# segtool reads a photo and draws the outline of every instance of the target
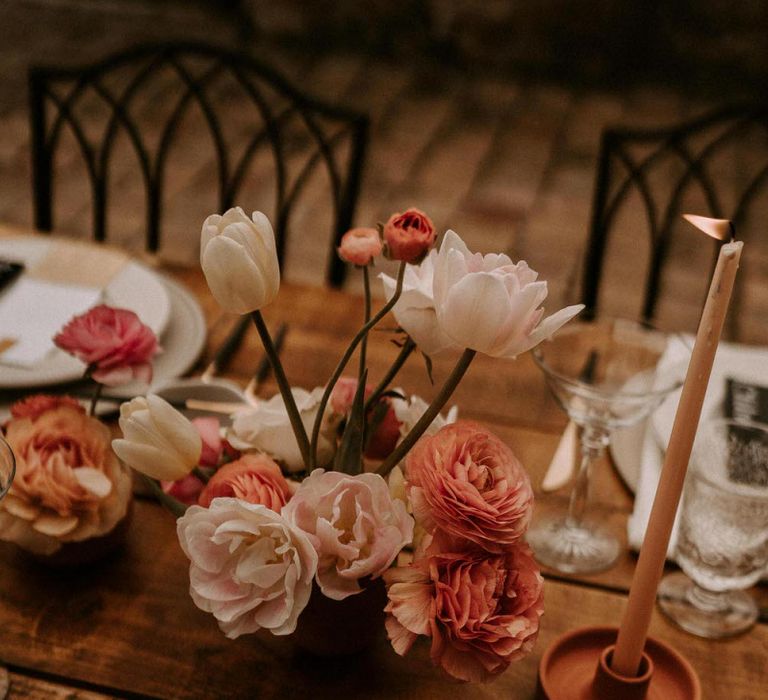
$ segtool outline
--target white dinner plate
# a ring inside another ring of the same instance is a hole
[[[161,339],[163,352],[153,360],[153,388],[166,385],[169,381],[186,373],[192,368],[199,357],[205,344],[207,329],[204,315],[195,297],[182,285],[164,276],[159,276],[169,297],[171,310],[168,323]],[[105,389],[103,397],[117,397],[125,399],[147,392],[146,385],[133,384]],[[10,417],[9,406],[0,406],[0,422]],[[114,407],[105,401],[102,406],[102,411],[112,411]],[[88,400],[84,399],[82,405],[87,406]]]
[[[130,309],[160,337],[168,324],[171,308],[168,287],[156,272],[135,260],[128,259],[103,290],[102,301],[113,306]],[[35,367],[22,367],[0,364],[0,388],[6,389],[19,388],[30,388],[74,381],[82,376],[83,364],[62,351],[54,349]],[[28,267],[41,260],[52,243],[67,245],[65,239],[21,236],[2,236],[0,240],[0,257],[22,262]],[[89,256],[93,256],[94,264],[98,265],[98,256],[102,255],[111,262],[114,258],[114,252],[94,244],[89,249]],[[82,246],[83,242],[76,242],[72,245]]]

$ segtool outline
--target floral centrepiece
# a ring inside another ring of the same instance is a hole
[[[155,492],[179,515],[177,536],[190,562],[190,591],[196,606],[213,615],[228,638],[264,629],[279,635],[291,634],[306,619],[316,619],[321,608],[340,616],[345,604],[387,584],[386,628],[396,652],[405,655],[420,636],[430,638],[432,661],[457,680],[486,681],[532,649],[542,613],[542,579],[523,538],[531,517],[534,497],[526,471],[511,449],[489,430],[471,421],[457,421],[456,408],[441,412],[477,353],[511,359],[551,335],[582,308],[574,305],[543,318],[547,286],[524,262],[513,263],[508,256],[473,254],[452,230],[435,250],[436,230],[429,217],[415,208],[393,216],[378,228],[353,228],[339,240],[338,256],[362,271],[365,294],[361,326],[326,383],[309,391],[289,384],[260,310],[278,295],[279,273],[272,228],[259,211],[249,218],[238,208],[206,219],[201,234],[201,264],[213,295],[226,311],[251,315],[274,371],[280,393],[234,413],[226,430],[210,421],[194,424],[157,397],[136,398],[121,409],[122,439],[114,441],[117,453],[136,470],[161,481]],[[421,352],[432,379],[432,355],[453,353],[457,362],[429,402],[392,387],[397,374],[414,352]],[[398,323],[394,342],[400,349],[389,370],[373,379],[368,368],[368,335],[391,312]],[[370,273],[381,255],[400,262],[396,277],[381,275],[386,302],[374,313]],[[341,619],[327,621],[331,638]],[[344,374],[356,355],[356,372]]]

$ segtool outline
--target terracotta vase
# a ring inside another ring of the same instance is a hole
[[[362,593],[350,596],[340,601],[333,600],[323,595],[315,582],[309,603],[299,617],[296,631],[290,637],[299,649],[318,656],[329,657],[342,656],[357,653],[372,645],[384,629],[384,608],[387,601],[386,590],[382,578],[360,583],[364,589]]]

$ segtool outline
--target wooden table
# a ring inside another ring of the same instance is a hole
[[[53,570],[32,561],[8,545],[0,545],[0,659],[10,671],[11,697],[52,698],[92,698],[106,696],[181,698],[446,698],[533,698],[535,690],[537,665],[544,650],[558,634],[581,625],[619,623],[635,558],[627,552],[612,570],[596,575],[569,577],[546,572],[545,613],[536,650],[488,685],[456,685],[429,664],[426,644],[418,645],[407,658],[397,657],[382,634],[371,652],[343,660],[319,660],[295,651],[290,640],[260,633],[229,641],[220,632],[213,617],[198,610],[188,596],[187,562],[177,543],[173,516],[151,501],[138,498],[126,547],[117,555],[85,570]],[[454,397],[462,415],[485,422],[514,448],[538,486],[566,422],[529,355],[509,363],[479,356]],[[361,311],[360,301],[343,292],[284,286],[277,301],[264,312],[270,327],[287,320],[290,325],[283,352],[286,373],[295,385],[311,387],[326,380],[358,322]],[[685,634],[657,613],[650,631],[685,654],[700,675],[706,699],[751,700],[768,697],[768,627],[761,622],[745,635],[726,641],[709,641]],[[594,476],[595,507],[623,534],[632,499],[606,460]],[[199,295],[211,331],[206,356],[220,343],[234,319],[220,312],[208,293],[199,271],[176,269],[169,272]],[[261,355],[255,331],[251,332],[230,366],[230,377],[245,383]],[[386,333],[375,333],[369,347],[371,374],[379,377],[396,353]],[[433,392],[420,359],[413,357],[396,383],[428,398]],[[564,492],[537,500],[538,514],[565,500]],[[444,363],[436,362],[436,381],[448,371]],[[262,389],[266,396],[276,391],[272,383]]]

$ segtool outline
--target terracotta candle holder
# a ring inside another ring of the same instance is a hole
[[[556,639],[545,652],[540,662],[537,698],[544,700],[701,700],[701,688],[699,680],[692,666],[670,646],[653,638],[647,638],[637,677],[625,677],[612,670],[610,664],[618,631],[616,627],[592,626],[569,631]]]

